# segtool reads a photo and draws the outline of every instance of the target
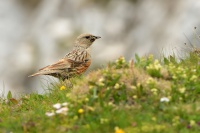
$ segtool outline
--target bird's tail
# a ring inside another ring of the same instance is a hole
[[[27,77],[32,77],[40,75],[49,75],[63,72],[60,70],[45,70],[47,71],[42,70],[44,71],[40,71],[31,75],[30,75]]]
[[[39,72],[34,74],[28,76],[28,77],[32,77],[40,75],[43,75]]]

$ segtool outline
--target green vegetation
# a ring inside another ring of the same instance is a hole
[[[183,133],[194,132],[198,133],[200,129],[200,60],[199,56],[192,52],[190,56],[185,59],[177,61],[174,57],[164,58],[161,60],[154,60],[152,55],[145,57],[141,57],[136,56],[136,60],[127,62],[121,57],[113,63],[109,63],[106,68],[91,72],[86,76],[72,79],[73,89],[68,88],[63,82],[53,84],[48,87],[48,93],[44,95],[34,94],[26,95],[17,100],[13,98],[11,93],[9,93],[6,100],[2,99],[0,106],[0,132],[45,132],[49,133],[53,132],[82,133],[132,133],[136,132],[153,133],[158,133],[162,132],[169,133],[175,133],[179,132]]]

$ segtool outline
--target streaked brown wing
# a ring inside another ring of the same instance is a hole
[[[71,66],[71,61],[68,59],[62,59],[57,62],[51,65],[49,65],[43,68],[39,69],[39,71],[52,70],[60,70],[68,68]]]

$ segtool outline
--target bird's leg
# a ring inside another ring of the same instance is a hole
[[[73,84],[71,82],[69,76],[70,78],[69,71],[70,70],[66,69],[62,77],[62,79],[66,87],[71,88],[73,87]]]
[[[62,85],[66,86],[64,81],[62,77],[61,78],[60,76],[59,81],[61,85],[62,87]]]
[[[69,78],[67,78],[63,80],[65,85],[67,86],[65,87],[72,88],[73,88],[73,85]]]

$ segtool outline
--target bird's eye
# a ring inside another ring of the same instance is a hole
[[[88,39],[91,37],[89,36],[84,37],[87,39]]]

